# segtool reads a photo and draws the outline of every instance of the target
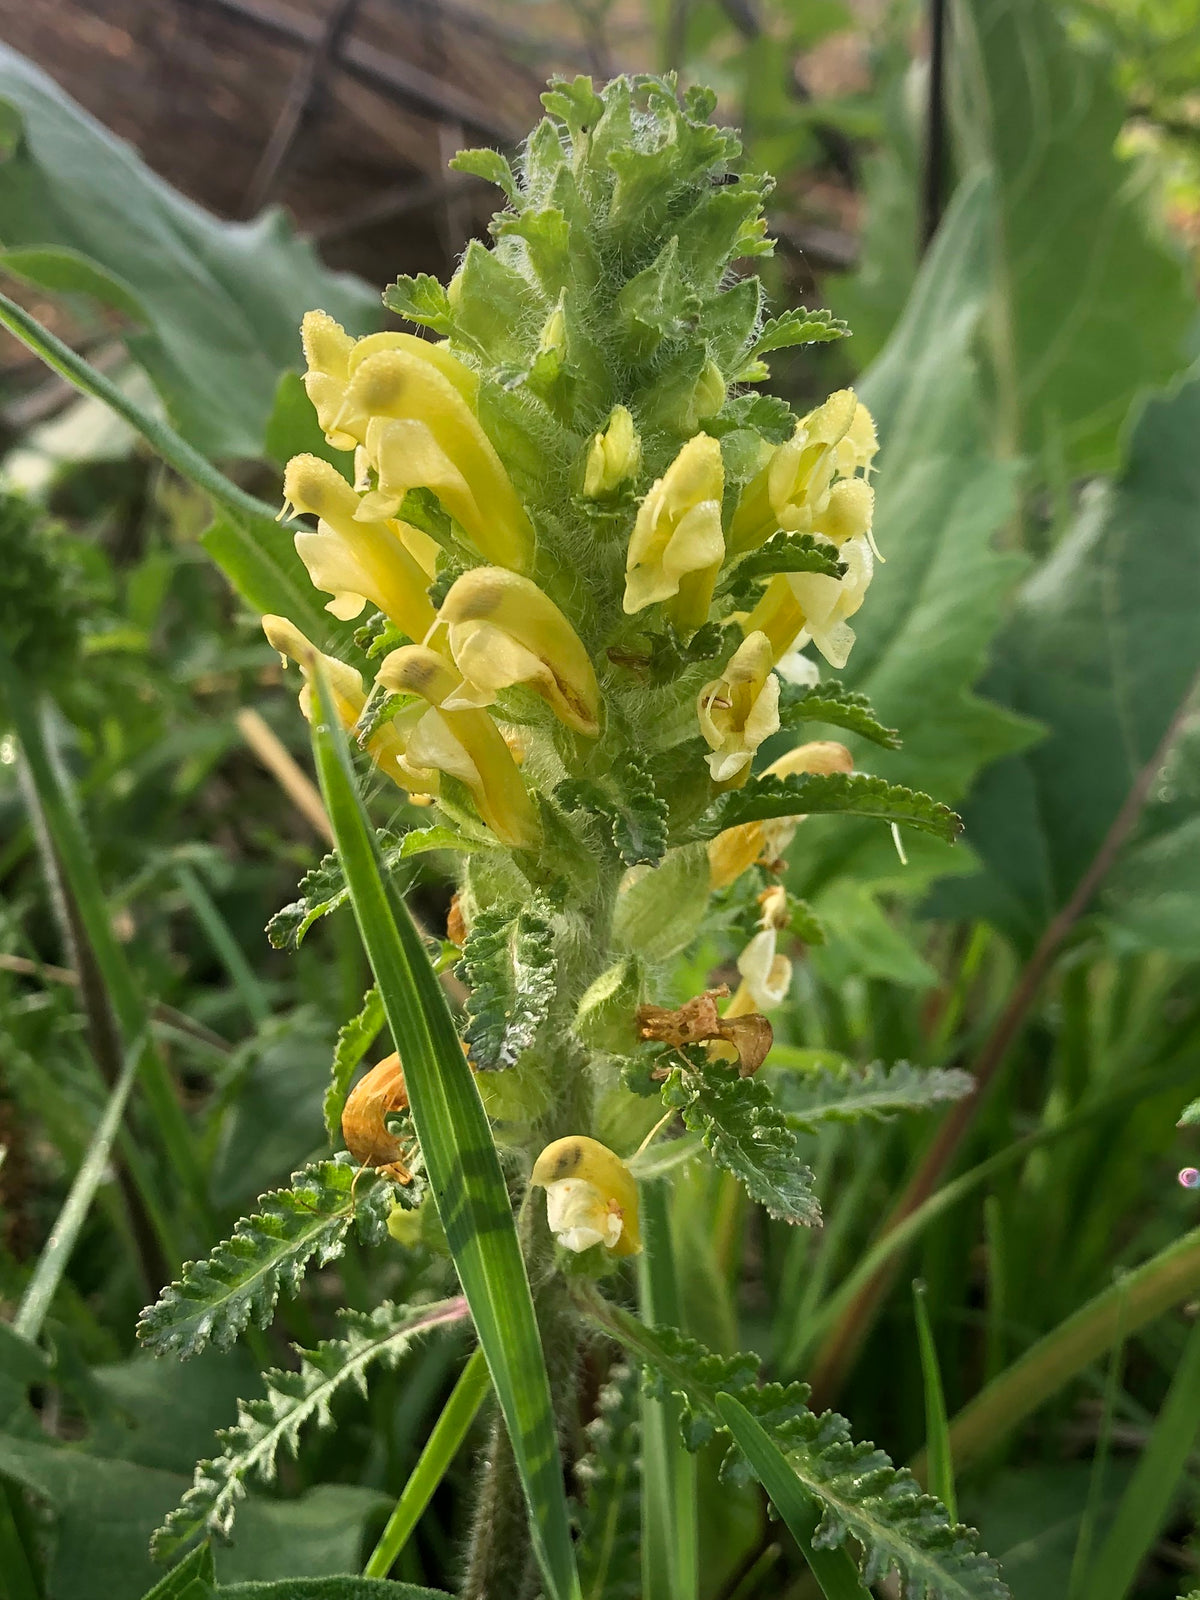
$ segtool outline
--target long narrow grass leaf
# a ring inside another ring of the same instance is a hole
[[[462,1445],[490,1387],[490,1377],[483,1351],[477,1347],[468,1360],[427,1441],[376,1546],[363,1569],[364,1578],[386,1578]]]
[[[316,672],[320,713],[312,725],[316,765],[355,915],[381,996],[394,1041],[402,1051],[410,1106],[437,1208],[506,1422],[530,1514],[533,1543],[552,1600],[575,1600],[579,1588],[548,1379],[533,1303],[508,1194],[488,1121],[441,987],[406,908],[385,877],[371,826],[360,801],[345,741],[320,667]]]
[[[952,1456],[948,1433],[948,1422],[937,1352],[928,1310],[925,1284],[918,1281],[913,1283],[913,1296],[924,1389],[926,1428],[926,1448],[929,1464],[929,1487],[932,1493],[944,1503],[953,1521],[958,1519]]]

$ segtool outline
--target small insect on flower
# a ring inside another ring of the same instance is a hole
[[[628,1167],[614,1152],[590,1137],[575,1135],[552,1142],[539,1156],[531,1174],[531,1185],[547,1189],[547,1221],[559,1244],[578,1254],[600,1244],[615,1256],[629,1256],[641,1252],[637,1185]]]
[[[409,1104],[403,1070],[398,1053],[392,1053],[367,1072],[355,1086],[348,1097],[342,1114],[341,1129],[348,1151],[360,1165],[375,1168],[394,1181],[403,1184],[411,1183],[411,1173],[403,1158],[406,1152],[405,1142],[388,1128],[388,1118],[406,1112]]]

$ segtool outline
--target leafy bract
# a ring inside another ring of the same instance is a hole
[[[727,828],[753,821],[828,812],[864,816],[912,827],[952,843],[961,829],[961,820],[949,808],[929,796],[867,774],[838,772],[829,774],[792,774],[783,778],[771,776],[753,779],[742,788],[722,795],[706,810],[696,827],[697,836],[709,839]]]
[[[0,169],[0,236],[7,248],[26,247],[13,263],[30,282],[100,298],[129,320],[125,339],[131,355],[148,371],[174,422],[187,439],[210,456],[259,456],[279,374],[298,360],[298,326],[305,310],[319,304],[359,333],[375,322],[374,297],[364,284],[322,268],[309,244],[296,238],[281,211],[269,211],[251,223],[221,223],[159,180],[128,145],[108,133],[31,63],[6,48],[0,52],[0,101],[20,122],[20,139]]]
[[[848,336],[851,330],[843,320],[836,317],[827,309],[809,310],[803,307],[798,307],[766,320],[752,348],[751,353],[755,357],[783,348],[835,340]]]
[[[314,922],[348,903],[349,893],[342,867],[336,854],[329,853],[303,877],[298,887],[299,898],[280,909],[268,922],[266,931],[271,944],[278,949],[297,949]],[[381,831],[379,838],[384,860],[393,876],[398,877],[402,887],[408,883],[408,871],[401,876],[397,871],[404,856],[403,839]]]
[[[472,1065],[478,1070],[496,1070],[514,1066],[533,1044],[556,994],[556,963],[550,906],[544,899],[535,896],[514,918],[505,909],[479,912],[468,935],[456,973],[471,990],[466,1006],[468,1020],[464,1036]]]
[[[455,1299],[422,1306],[397,1306],[385,1301],[368,1315],[343,1309],[340,1315],[346,1330],[344,1337],[323,1341],[313,1349],[298,1349],[299,1365],[296,1370],[269,1369],[262,1374],[266,1395],[240,1403],[237,1422],[217,1435],[221,1453],[198,1463],[192,1486],[155,1534],[150,1548],[157,1559],[168,1560],[204,1532],[227,1540],[248,1481],[270,1482],[274,1478],[276,1457],[281,1447],[296,1452],[302,1427],[309,1423],[323,1429],[332,1426],[331,1402],[341,1389],[353,1386],[365,1394],[368,1368],[393,1366],[422,1334],[460,1322],[466,1314],[465,1300]]]
[[[699,1134],[714,1163],[735,1175],[752,1199],[764,1206],[772,1217],[791,1223],[817,1224],[821,1211],[813,1187],[813,1174],[800,1155],[798,1138],[774,1103],[768,1085],[757,1076],[742,1077],[728,1062],[694,1060],[672,1066],[662,1088],[664,1103],[678,1109],[688,1130]]]
[[[896,729],[886,727],[879,721],[867,696],[846,688],[839,680],[828,680],[803,688],[790,684],[783,684],[780,701],[781,727],[790,728],[809,720],[841,728],[889,749],[899,749],[902,741]]]
[[[158,1354],[193,1356],[210,1343],[227,1349],[253,1318],[260,1327],[268,1324],[280,1293],[293,1293],[311,1265],[323,1266],[341,1254],[352,1224],[365,1244],[381,1241],[395,1191],[391,1184],[368,1173],[361,1174],[348,1158],[315,1163],[294,1175],[291,1188],[263,1194],[253,1215],[239,1220],[232,1236],[216,1245],[204,1260],[184,1264],[180,1279],[165,1288],[157,1301],[142,1312],[136,1333],[142,1345]]]

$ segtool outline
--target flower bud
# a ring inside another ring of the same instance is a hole
[[[608,1148],[592,1138],[578,1135],[557,1140],[543,1150],[533,1168],[530,1184],[547,1190],[547,1221],[559,1244],[571,1251],[582,1252],[598,1244],[619,1257],[641,1252],[637,1185],[627,1165]]]
[[[302,346],[308,370],[304,379],[305,388],[329,445],[339,449],[354,449],[357,435],[335,427],[335,419],[343,403],[348,375],[349,357],[356,341],[328,314],[320,309],[305,313],[301,327]]]
[[[432,489],[484,556],[497,564],[517,569],[527,567],[533,557],[533,529],[501,462],[460,388],[455,386],[429,352],[440,348],[418,340],[421,350],[384,348],[368,355],[352,370],[337,425],[347,429],[362,430],[368,456],[378,476],[378,491],[364,502],[360,515],[370,518],[392,515],[409,489],[420,486]]]
[[[721,513],[724,474],[719,442],[706,435],[698,435],[685,444],[662,478],[658,479],[640,506],[628,552],[623,609],[633,615],[653,603],[675,599],[672,617],[683,630],[693,630],[705,620],[724,553]]]
[[[623,406],[618,405],[612,410],[606,430],[594,436],[586,461],[583,492],[590,499],[612,494],[625,482],[637,476],[641,466],[641,441],[636,431],[631,413]]]
[[[262,618],[263,629],[272,648],[299,665],[306,681],[298,699],[302,713],[311,723],[313,704],[313,671],[318,660],[322,663],[339,720],[347,733],[353,733],[366,701],[360,674],[346,663],[318,651],[288,619],[268,614]],[[411,772],[404,762],[404,738],[395,723],[389,722],[379,727],[366,741],[366,749],[379,769],[403,788],[426,794],[437,792],[436,774]]]
[[[598,734],[600,698],[595,674],[586,650],[566,617],[534,582],[503,568],[475,568],[454,581],[438,615],[448,626],[448,645],[465,682],[445,703],[447,708],[490,705],[502,689],[523,683],[540,695],[565,723],[591,738]]]
[[[466,784],[485,823],[506,843],[515,848],[533,848],[540,835],[536,815],[517,766],[505,740],[487,712],[479,709],[442,709],[443,703],[462,687],[461,675],[443,658],[427,647],[411,644],[390,653],[380,666],[377,683],[392,692],[417,696],[429,705],[408,735],[402,767],[417,773],[443,772]]]
[[[701,689],[697,704],[700,730],[713,752],[707,759],[714,782],[737,787],[748,778],[753,755],[762,742],[779,729],[779,682],[772,671],[771,643],[764,633],[749,633],[727,664],[721,676]]]
[[[422,639],[434,622],[435,612],[426,592],[429,577],[404,542],[405,524],[358,520],[359,496],[334,467],[316,456],[307,454],[292,458],[285,472],[284,495],[297,511],[319,516],[318,529],[297,532],[294,543],[315,587],[335,596],[325,609],[343,620],[358,616],[368,600],[414,639]]]

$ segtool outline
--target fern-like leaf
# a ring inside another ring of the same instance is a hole
[[[138,1340],[153,1353],[192,1357],[210,1343],[229,1348],[253,1317],[261,1327],[268,1323],[280,1293],[293,1293],[310,1265],[323,1266],[341,1254],[352,1223],[365,1244],[377,1243],[383,1236],[394,1193],[393,1185],[369,1172],[361,1174],[345,1153],[341,1157],[311,1165],[294,1174],[291,1188],[261,1195],[256,1213],[239,1221],[231,1237],[215,1246],[204,1260],[184,1264],[180,1279],[166,1287],[154,1304],[143,1310],[137,1326]]]
[[[335,853],[329,853],[303,877],[298,887],[298,899],[282,908],[268,922],[266,930],[269,941],[277,949],[297,950],[313,923],[347,904],[349,895],[341,865]],[[402,860],[403,838],[381,829],[379,841],[385,866],[402,892],[411,879],[411,868],[407,869],[403,878],[396,876]]]
[[[617,1365],[598,1395],[597,1415],[585,1430],[589,1450],[576,1465],[576,1476],[584,1492],[577,1516],[579,1535],[577,1546],[583,1600],[637,1600],[641,1587],[640,1556],[640,1495],[641,1489],[640,1412],[636,1374],[629,1366]]]
[[[693,1450],[724,1428],[716,1404],[718,1394],[731,1395],[762,1425],[823,1514],[813,1541],[815,1547],[836,1548],[851,1538],[858,1547],[862,1579],[869,1586],[898,1571],[912,1600],[1008,1600],[996,1563],[977,1549],[975,1531],[952,1522],[943,1504],[926,1494],[908,1471],[895,1468],[883,1451],[852,1439],[847,1421],[836,1413],[813,1414],[808,1408],[806,1385],[759,1384],[759,1358],[748,1354],[722,1358],[670,1327],[647,1328],[625,1311],[595,1299],[590,1300],[592,1315],[643,1363],[649,1393],[658,1398],[673,1397],[678,1404],[684,1441]],[[748,1465],[737,1449],[730,1449],[722,1473],[735,1481],[749,1477]]]
[[[828,680],[805,688],[785,684],[781,697],[780,708],[781,727],[790,728],[804,721],[816,721],[848,730],[887,748],[898,749],[902,742],[897,730],[887,727],[880,722],[866,696],[847,689],[838,680]]]
[[[777,1103],[790,1127],[811,1133],[826,1122],[850,1122],[866,1119],[882,1121],[900,1113],[926,1111],[942,1103],[966,1098],[976,1086],[971,1074],[955,1069],[919,1069],[904,1061],[888,1066],[878,1061],[862,1068],[847,1067],[839,1071],[796,1072],[783,1070],[772,1076]]]
[[[373,987],[365,994],[361,1010],[339,1029],[336,1041],[329,1082],[323,1101],[323,1111],[326,1130],[332,1144],[340,1143],[341,1119],[353,1074],[379,1033],[384,1023],[384,1009],[378,989]]]
[[[208,1533],[227,1541],[248,1481],[268,1482],[274,1477],[277,1453],[284,1447],[296,1454],[301,1429],[311,1422],[318,1430],[332,1425],[331,1404],[336,1394],[352,1385],[365,1395],[367,1370],[375,1365],[393,1366],[421,1334],[461,1322],[467,1315],[466,1301],[461,1297],[429,1305],[400,1307],[385,1302],[368,1315],[345,1310],[338,1313],[347,1329],[345,1337],[323,1341],[313,1350],[296,1347],[300,1362],[297,1371],[270,1369],[263,1373],[265,1397],[239,1402],[237,1424],[216,1434],[221,1453],[197,1464],[192,1486],[151,1539],[151,1553],[159,1560],[169,1560],[196,1537]]]
[[[724,794],[702,814],[692,836],[705,840],[741,823],[790,816],[823,813],[843,813],[908,826],[953,842],[961,831],[962,821],[951,809],[922,793],[865,773],[838,773],[826,774],[794,774],[785,778],[763,777],[752,780],[741,789]]]
[[[625,866],[658,865],[666,852],[668,803],[657,794],[648,760],[631,752],[614,766],[613,779],[618,792],[614,795],[590,780],[566,780],[557,786],[553,797],[567,810],[587,810],[602,818],[611,831],[614,847]]]
[[[754,1200],[765,1206],[772,1217],[792,1223],[814,1224],[820,1222],[820,1208],[813,1190],[813,1173],[800,1157],[798,1137],[774,1103],[768,1085],[757,1076],[741,1077],[728,1063],[703,1061],[698,1052],[684,1065],[673,1066],[662,1087],[664,1103],[678,1109],[688,1130],[697,1133],[716,1164],[734,1174]]]
[[[836,317],[827,309],[809,310],[800,306],[766,321],[749,354],[757,357],[778,349],[820,342],[829,342],[849,336],[850,328],[845,321]]]
[[[556,965],[550,907],[542,897],[534,896],[514,919],[505,911],[483,911],[476,917],[455,972],[472,990],[466,1003],[467,1023],[464,1035],[472,1065],[478,1070],[496,1070],[512,1067],[533,1044],[556,993]]]

